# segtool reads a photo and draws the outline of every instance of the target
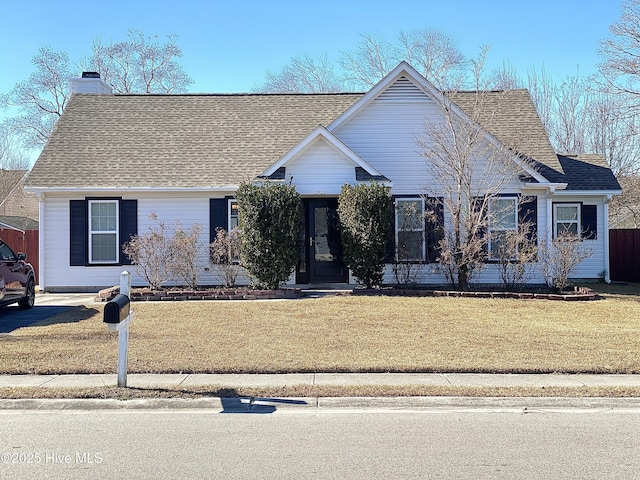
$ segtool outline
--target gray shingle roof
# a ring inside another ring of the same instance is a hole
[[[609,167],[604,157],[600,155],[557,155],[565,174],[565,181],[568,183],[567,190],[621,190],[620,184]]]
[[[364,95],[353,93],[340,94],[100,95],[74,94],[43,151],[27,179],[27,186],[50,188],[104,187],[113,188],[224,187],[255,178],[303,139],[319,125],[328,125]],[[553,182],[568,182],[571,189],[614,189],[615,178],[603,164],[594,178],[593,164],[555,155],[527,90],[514,90],[505,92],[491,92],[486,96],[487,106],[483,111],[496,116],[486,126],[497,139],[510,146],[517,144],[518,151],[534,159],[540,173]],[[453,99],[464,111],[473,112],[476,95],[470,92],[458,92]],[[390,178],[394,172],[383,172]]]
[[[43,187],[208,187],[231,185],[254,178],[288,151],[320,124],[327,125],[363,95],[357,94],[297,95],[100,95],[74,94],[27,180],[28,186]]]
[[[479,95],[475,92],[458,92],[452,95],[452,100],[474,119],[478,117],[479,123],[492,133],[494,137],[507,146],[516,150],[520,153],[531,158],[541,171],[541,165],[562,173],[562,168],[532,101],[528,91],[523,89],[485,92]],[[476,107],[477,101],[481,102],[480,106]],[[474,109],[479,113],[474,115]]]

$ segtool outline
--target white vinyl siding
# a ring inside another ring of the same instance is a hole
[[[41,224],[43,235],[40,269],[44,272],[44,283],[39,286],[47,290],[97,291],[102,288],[118,285],[121,272],[127,270],[132,273],[132,286],[145,286],[146,282],[139,274],[136,265],[127,266],[106,264],[100,268],[69,265],[69,197],[56,197],[50,195],[45,199]],[[149,231],[149,227],[156,227],[158,222],[163,222],[171,235],[178,220],[184,228],[190,229],[195,222],[204,227],[200,238],[199,275],[200,285],[214,285],[222,283],[217,273],[208,263],[209,225],[209,205],[210,193],[195,193],[187,197],[183,191],[178,194],[172,193],[157,194],[139,193],[128,197],[138,199],[138,233],[143,234]],[[249,283],[247,278],[239,278],[239,284]],[[220,197],[230,195],[234,192],[221,192]],[[157,222],[151,219],[150,214],[156,214]],[[99,196],[88,192],[87,196]],[[84,197],[73,197],[82,200]]]
[[[430,195],[439,196],[440,189],[427,165],[427,161],[422,155],[417,140],[425,138],[425,123],[436,124],[442,122],[442,112],[437,103],[408,82],[401,78],[389,88],[352,118],[331,132],[363,159],[393,182],[392,195],[410,195],[416,192],[426,192]],[[515,190],[522,186],[515,167],[513,181],[501,187],[505,190]],[[484,162],[479,159],[477,167],[478,172],[484,171]]]
[[[286,181],[292,178],[297,191],[301,195],[324,195],[337,196],[345,183],[351,184],[355,183],[355,164],[343,154],[323,139],[318,139],[286,166]]]

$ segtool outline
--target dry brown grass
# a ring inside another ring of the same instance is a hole
[[[535,372],[640,373],[640,300],[637,284],[627,287],[611,287],[603,300],[592,302],[564,302],[540,300],[380,297],[342,297],[281,301],[136,303],[130,338],[129,373],[169,373],[396,372]],[[0,373],[115,373],[117,360],[117,334],[108,332],[102,321],[101,306],[73,309],[50,319],[46,324],[21,329],[0,337]]]
[[[578,397],[636,398],[640,396],[640,388],[634,387],[549,387],[545,388],[527,387],[453,387],[416,385],[400,386],[371,385],[367,386],[310,386],[234,388],[212,385],[207,387],[141,388],[121,388],[113,387],[91,388],[66,388],[30,387],[0,388],[0,399],[112,399],[129,400],[133,399],[180,398],[192,399],[217,397],[232,398],[243,397],[272,398],[361,397],[394,397],[423,396],[436,397],[440,396],[457,397]]]

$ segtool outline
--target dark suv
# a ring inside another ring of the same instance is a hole
[[[10,304],[17,303],[21,309],[29,309],[34,306],[35,298],[35,274],[32,265],[26,262],[26,254],[22,253],[16,254],[4,241],[0,240],[0,306],[5,306]]]

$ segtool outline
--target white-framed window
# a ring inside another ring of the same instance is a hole
[[[425,224],[424,201],[422,198],[401,198],[395,200],[396,230],[396,260],[410,262],[415,261],[424,261],[425,257],[425,237],[424,232]]]
[[[228,231],[231,232],[235,228],[239,228],[239,222],[238,205],[236,200],[232,199],[228,201]]]
[[[488,228],[489,233],[488,238],[488,242],[489,260],[495,260],[503,259],[505,255],[508,251],[506,243],[511,232],[518,232],[518,202],[516,197],[496,197],[489,199],[488,206],[489,215]],[[513,251],[513,256],[514,258],[518,251]]]
[[[118,200],[91,200],[88,202],[89,210],[89,263],[93,264],[108,263],[119,263],[119,238],[118,227],[119,223],[118,212]]]
[[[554,238],[565,236],[573,236],[580,237],[581,213],[581,205],[577,203],[573,204],[566,203],[566,204],[558,203],[553,205],[553,234]]]

